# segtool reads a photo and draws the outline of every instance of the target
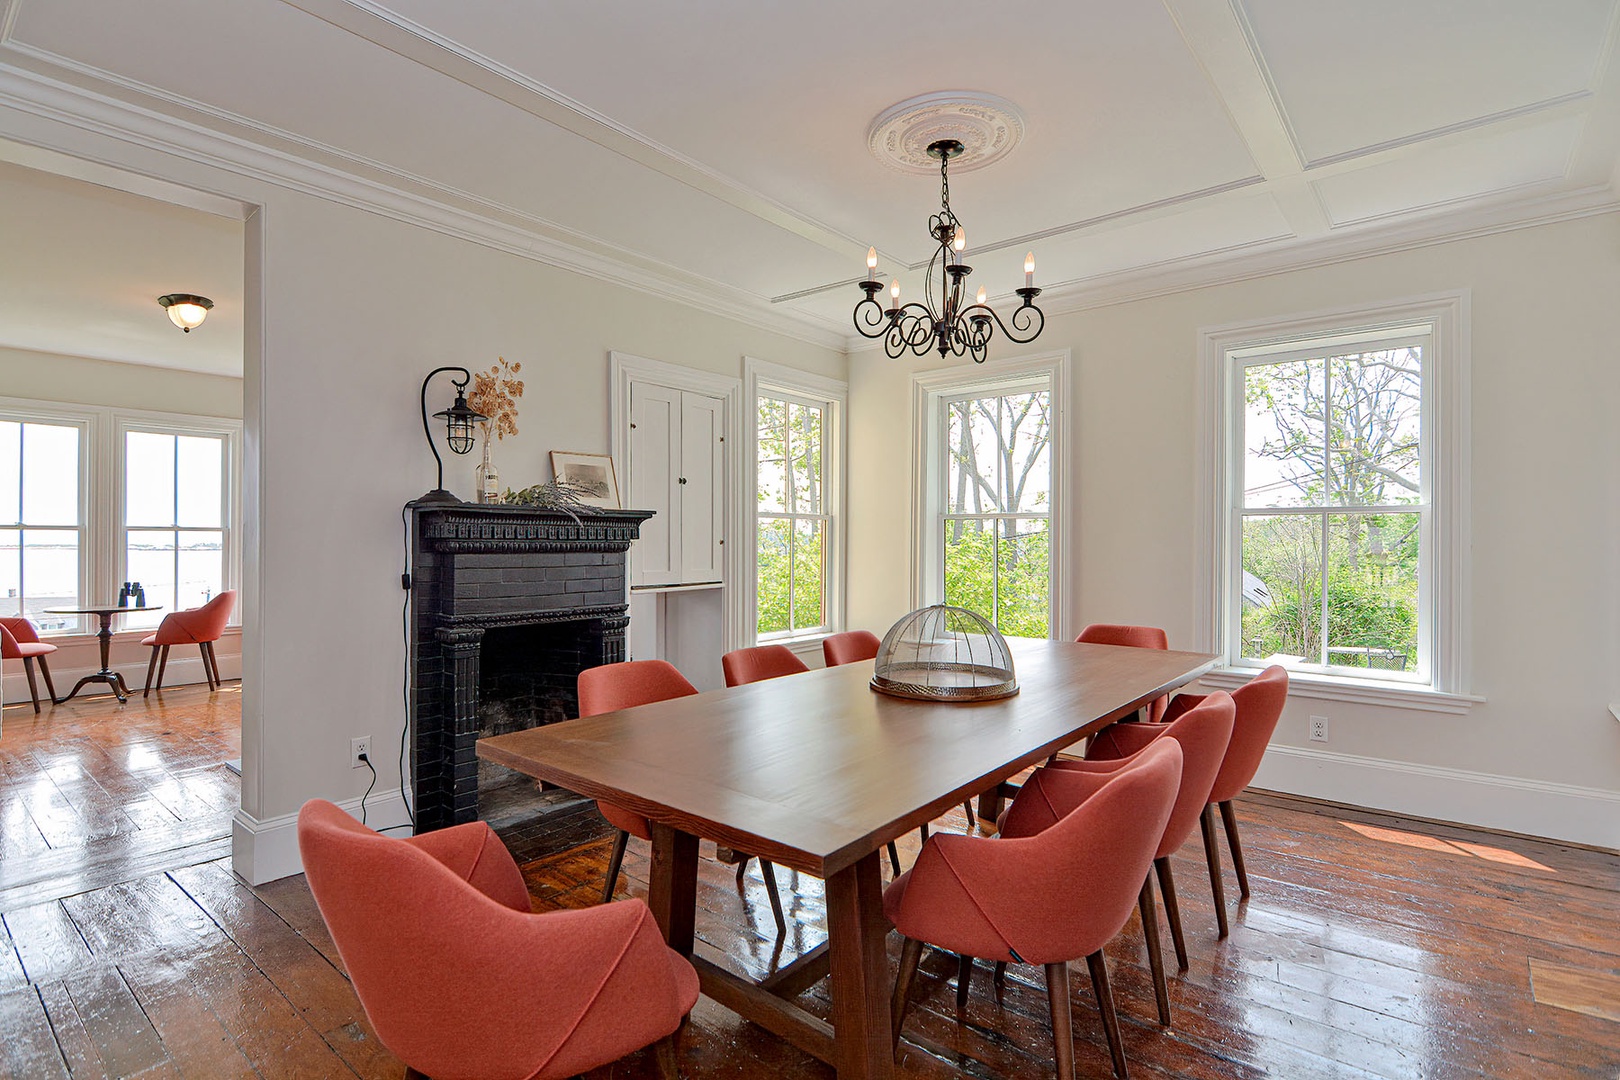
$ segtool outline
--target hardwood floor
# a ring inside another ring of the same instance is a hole
[[[1196,840],[1174,858],[1192,967],[1169,981],[1175,1027],[1160,1030],[1136,921],[1106,950],[1133,1077],[1245,1078],[1620,1077],[1620,858],[1608,854],[1253,792],[1237,801],[1254,898],[1232,906],[1232,936],[1218,942],[1202,852]],[[0,1077],[401,1077],[403,1067],[375,1041],[301,877],[251,889],[233,877],[217,841],[177,844],[186,828],[205,834],[229,783],[211,771],[234,752],[235,697],[168,691],[161,709],[100,716],[91,708],[50,732],[8,708],[0,750]],[[977,964],[966,1009],[955,1008],[955,957],[927,953],[900,1049],[904,1077],[1045,1077],[1052,1067],[1045,991],[1038,970],[1014,967],[998,995],[988,965]],[[779,868],[790,931],[779,943],[756,863],[740,891],[731,868],[705,859],[700,866],[699,953],[759,978],[825,939],[823,883]],[[829,1078],[830,1069],[702,998],[682,1045],[682,1072],[692,1080],[724,1077]],[[530,858],[523,867],[537,910],[595,903],[610,850],[591,823],[575,818],[553,835],[567,849]],[[1107,1077],[1110,1064],[1084,970],[1071,979],[1079,1073]],[[620,895],[646,895],[648,850],[637,841],[626,856]],[[657,1076],[651,1055],[633,1055],[589,1080]],[[830,1014],[824,983],[802,998],[812,1012]],[[527,855],[545,850],[544,835],[516,835]],[[959,810],[938,827],[964,830]],[[916,837],[901,842],[909,863]]]

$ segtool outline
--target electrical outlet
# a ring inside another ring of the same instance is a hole
[[[361,760],[363,754],[369,761],[371,740],[369,735],[351,739],[351,768],[356,769],[364,768],[367,764]]]
[[[1329,742],[1329,719],[1324,716],[1310,716],[1309,737],[1311,741]]]

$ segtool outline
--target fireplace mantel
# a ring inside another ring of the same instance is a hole
[[[412,512],[413,742],[413,781],[418,831],[427,831],[478,818],[476,741],[479,725],[480,653],[486,630],[537,624],[576,623],[583,667],[623,660],[626,625],[626,553],[651,510],[595,510],[575,516],[559,511],[507,506],[408,504]]]

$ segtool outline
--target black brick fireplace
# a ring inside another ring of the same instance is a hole
[[[561,512],[515,507],[462,504],[412,507],[413,779],[418,831],[428,831],[479,818],[479,766],[474,747],[480,734],[525,728],[578,715],[573,683],[580,669],[625,659],[626,599],[626,551],[651,511],[596,510],[576,518]]]

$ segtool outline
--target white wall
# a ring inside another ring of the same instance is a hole
[[[1472,297],[1472,690],[1488,700],[1460,716],[1292,699],[1259,782],[1285,790],[1620,848],[1620,729],[1607,704],[1620,698],[1620,323],[1620,216],[1609,214],[1058,316],[1031,349],[1071,348],[1074,358],[1070,514],[1077,546],[1062,604],[1067,625],[1115,620],[1164,626],[1174,646],[1191,646],[1195,633],[1194,495],[1197,478],[1213,465],[1195,458],[1197,331],[1204,327],[1461,289]],[[912,365],[863,351],[851,356],[851,459],[886,467],[856,469],[851,476],[851,624],[881,631],[906,610],[908,505],[894,490],[910,459],[910,431],[892,420],[908,407]],[[1327,754],[1306,749],[1309,714],[1331,717]]]
[[[241,418],[242,414],[242,379],[52,353],[0,347],[0,396],[41,401],[146,410],[209,417]],[[93,633],[51,639],[60,650],[48,659],[57,692],[65,695],[80,677],[100,669],[99,642]],[[145,632],[132,632],[114,636],[110,651],[111,664],[139,691],[152,650],[138,643]],[[202,663],[195,649],[173,649],[164,677],[165,687],[206,681]],[[239,631],[233,628],[215,646],[223,678],[238,678],[241,664]],[[13,704],[29,700],[26,676],[18,664],[9,664],[4,671],[0,699]],[[102,684],[91,684],[84,697],[107,690]],[[39,682],[42,699],[47,689]]]
[[[349,738],[371,734],[379,773],[371,823],[395,824],[399,818],[397,755],[402,727],[401,506],[433,486],[433,464],[420,427],[418,393],[422,376],[438,365],[488,366],[498,354],[523,363],[527,386],[519,414],[520,436],[496,450],[503,481],[515,488],[547,478],[549,449],[608,452],[608,349],[740,376],[744,353],[842,378],[844,355],[451,236],[286,188],[184,157],[0,107],[0,136],[100,161],[258,206],[247,226],[247,320],[244,401],[246,511],[242,809],[237,818],[235,868],[255,883],[298,871],[293,816],[311,796],[351,802],[363,792],[368,774],[348,768]],[[470,455],[446,471],[450,489],[470,496],[475,459]],[[430,411],[449,404],[449,385],[435,383]]]

